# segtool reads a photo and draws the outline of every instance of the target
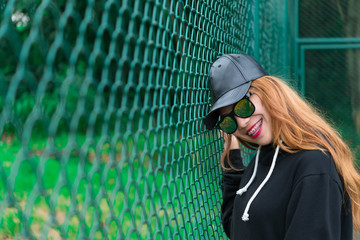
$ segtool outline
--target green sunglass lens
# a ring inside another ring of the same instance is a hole
[[[255,109],[253,104],[250,101],[246,99],[243,99],[237,103],[234,108],[234,112],[237,116],[242,117],[247,117],[251,116]]]
[[[226,117],[220,122],[219,126],[223,131],[227,133],[231,133],[235,132],[235,131],[237,127],[237,125],[234,120],[230,117]]]

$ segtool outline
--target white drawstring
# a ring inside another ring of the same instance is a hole
[[[263,181],[254,193],[252,197],[250,199],[247,204],[244,212],[242,218],[243,221],[247,221],[249,220],[249,216],[248,212],[251,205],[253,201],[266,183],[268,181],[272,174],[275,166],[280,146],[278,145],[275,152],[273,159],[272,164],[269,171],[267,175]],[[242,193],[247,191],[247,189],[250,185],[255,177],[255,176],[257,169],[257,165],[260,151],[260,147],[257,153],[255,165],[254,170],[254,172],[248,184],[243,188],[238,190],[237,193],[241,195]]]
[[[247,191],[248,188],[252,183],[256,175],[257,171],[259,158],[261,146],[259,146],[259,148],[257,152],[255,162],[254,171],[251,178],[247,184],[242,188],[237,191],[236,194],[240,195],[240,196]]]

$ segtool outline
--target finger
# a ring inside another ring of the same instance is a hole
[[[224,137],[224,134],[222,130],[220,130],[218,136],[220,138]]]

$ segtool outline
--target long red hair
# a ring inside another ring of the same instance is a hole
[[[272,126],[273,142],[274,146],[279,145],[281,149],[290,153],[294,153],[303,150],[319,150],[324,151],[324,149],[329,152],[334,160],[335,165],[339,174],[343,178],[345,190],[351,199],[352,208],[353,224],[356,231],[360,232],[360,175],[355,165],[355,158],[352,152],[342,139],[340,135],[325,119],[320,112],[307,102],[300,97],[294,90],[281,80],[272,76],[264,76],[252,82],[251,91],[258,96],[269,113],[272,118]],[[227,161],[230,166],[229,155],[229,148],[231,141],[231,137],[221,157],[221,163],[224,169],[224,161]],[[238,139],[244,146],[251,149],[258,147]]]

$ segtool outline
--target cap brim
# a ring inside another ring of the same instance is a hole
[[[247,92],[250,87],[252,81],[250,81],[237,87],[229,91],[222,96],[214,103],[209,112],[206,116],[204,120],[207,129],[210,130],[214,128],[216,124],[219,119],[219,115],[217,111],[215,111],[219,109],[233,104],[237,102],[243,98]]]

